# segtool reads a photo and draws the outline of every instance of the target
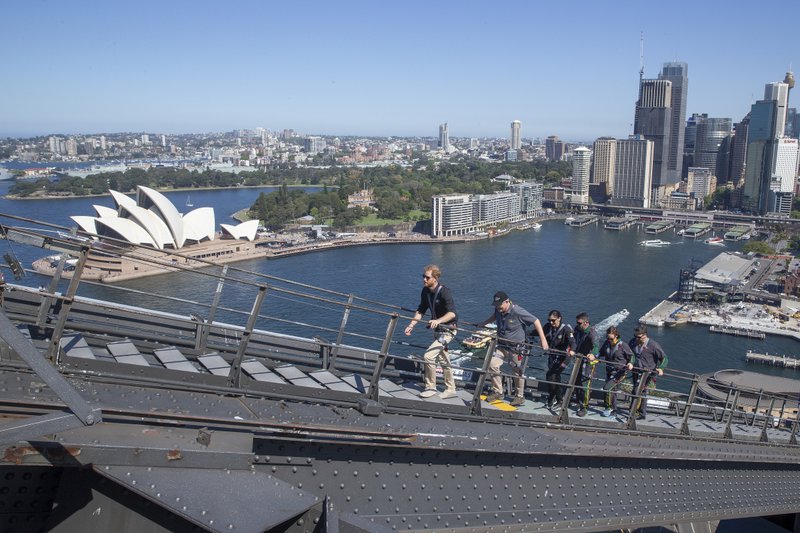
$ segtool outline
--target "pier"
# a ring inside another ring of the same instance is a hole
[[[746,361],[752,363],[758,363],[787,368],[796,369],[800,368],[800,359],[795,358],[784,355],[780,355],[762,354],[748,350],[746,354]]]
[[[575,218],[568,223],[572,227],[583,227],[595,222],[599,219],[596,215],[582,215]]]
[[[713,325],[709,327],[709,331],[737,336],[743,336],[756,339],[764,340],[766,336],[764,332],[759,332],[744,328],[729,327]]]
[[[696,238],[706,234],[712,230],[712,224],[702,222],[692,225],[684,231],[683,236],[689,238]]]
[[[607,220],[604,224],[604,229],[613,230],[617,230],[617,231],[629,228],[633,224],[638,220],[636,218],[626,217],[614,217]]]
[[[675,222],[668,220],[662,220],[649,225],[645,227],[645,232],[649,234],[659,234],[671,229],[675,226]]]

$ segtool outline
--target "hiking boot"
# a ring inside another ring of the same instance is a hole
[[[510,405],[515,406],[520,406],[524,404],[526,400],[522,397],[515,397],[510,403]]]
[[[502,393],[493,392],[486,397],[486,401],[490,403],[493,402],[500,400],[503,400],[504,397]]]
[[[457,395],[455,390],[446,390],[442,392],[437,396],[441,399],[446,399],[455,398]]]
[[[433,396],[437,393],[437,389],[426,389],[421,392],[420,392],[419,396],[422,398],[428,398]]]

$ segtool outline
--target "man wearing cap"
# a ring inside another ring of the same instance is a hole
[[[438,266],[432,264],[424,267],[422,276],[423,284],[420,302],[413,319],[405,329],[405,335],[411,335],[415,325],[422,319],[426,311],[430,311],[431,319],[426,326],[434,333],[434,340],[424,354],[424,390],[420,392],[420,397],[427,398],[436,395],[436,366],[437,360],[442,366],[445,390],[439,394],[439,398],[446,399],[456,397],[455,383],[447,349],[447,345],[455,337],[457,318],[454,301],[450,290],[438,281],[442,273]]]
[[[501,290],[494,294],[492,304],[495,308],[495,313],[478,325],[480,328],[493,321],[497,327],[497,345],[489,366],[492,384],[492,392],[487,396],[486,401],[491,402],[503,399],[503,387],[500,372],[500,368],[503,362],[508,362],[517,376],[516,381],[516,395],[510,405],[519,406],[524,403],[524,381],[522,364],[526,347],[526,328],[533,327],[538,335],[540,340],[542,349],[547,351],[548,345],[539,319],[520,306],[512,303],[507,294]]]

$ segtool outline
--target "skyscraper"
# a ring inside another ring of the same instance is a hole
[[[789,89],[788,84],[783,82],[772,82],[765,85],[765,97],[752,105],[748,130],[747,153],[745,169],[745,181],[742,198],[742,208],[754,213],[764,214],[776,207],[775,194],[780,191],[779,180],[772,180],[775,175],[779,142],[784,133]]]
[[[594,142],[593,147],[593,158],[591,184],[605,184],[605,193],[609,195],[613,193],[613,189],[617,139],[606,137],[601,137]]]
[[[746,159],[748,134],[750,118],[749,112],[739,123],[734,124],[734,136],[732,148],[729,179],[738,187],[740,180],[744,179],[744,172]]]
[[[678,62],[670,62],[664,64],[658,79],[640,79],[639,98],[637,102],[634,126],[634,134],[639,134],[654,142],[653,176],[653,187],[659,195],[665,186],[677,184],[681,180],[685,130],[686,101],[688,89],[688,67],[686,63]]]
[[[448,151],[450,146],[449,139],[448,123],[444,123],[439,126],[439,136],[438,147],[444,151]]]
[[[581,146],[573,150],[572,201],[573,204],[588,204],[589,192],[589,181],[592,155],[592,151],[585,147]]]
[[[729,118],[722,118],[704,117],[698,121],[697,126],[695,148],[693,159],[693,167],[709,168],[711,175],[717,176],[716,170],[719,148],[726,137],[731,133],[732,127],[732,120]]]
[[[663,65],[660,79],[671,81],[671,119],[666,170],[666,183],[676,183],[681,180],[683,151],[686,119],[686,106],[688,90],[688,65],[683,62],[668,62]]]
[[[564,154],[566,148],[566,144],[560,140],[558,136],[547,136],[545,143],[545,155],[548,160],[553,161],[560,161]]]
[[[640,83],[639,98],[637,102],[634,126],[634,134],[643,136],[644,138],[653,142],[653,154],[652,185],[655,189],[667,184],[667,164],[671,134],[672,117],[671,112],[672,85],[669,80],[655,79],[642,79]]]
[[[521,147],[521,123],[518,119],[511,122],[510,145],[511,150],[519,150]]]
[[[614,175],[614,193],[610,203],[613,205],[649,208],[651,204],[653,157],[654,142],[646,139],[640,135],[632,135],[629,139],[618,140],[616,144],[616,155]]]
[[[708,114],[703,114],[693,113],[686,122],[685,129],[684,145],[683,166],[682,176],[686,177],[688,173],[688,168],[695,166],[693,161],[696,141],[697,125],[703,118],[707,118]]]

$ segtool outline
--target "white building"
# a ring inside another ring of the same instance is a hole
[[[614,189],[614,178],[617,140],[612,138],[600,138],[595,141],[593,145],[593,158],[591,184],[597,184],[606,183],[606,190],[607,194],[612,194]]]
[[[572,204],[587,205],[589,202],[589,188],[592,151],[585,147],[580,146],[574,149],[572,153],[573,170],[572,183]]]
[[[521,123],[518,119],[511,122],[510,146],[511,150],[519,150],[521,147]]]
[[[611,199],[611,205],[649,208],[651,204],[651,193],[653,178],[652,174],[653,170],[654,143],[639,135],[632,135],[629,139],[617,140],[614,179],[614,192]]]

